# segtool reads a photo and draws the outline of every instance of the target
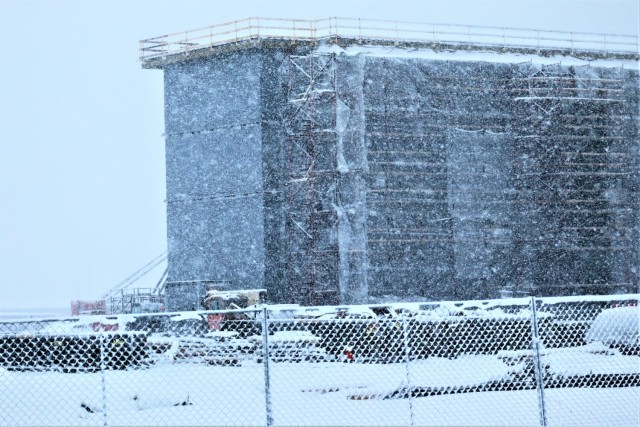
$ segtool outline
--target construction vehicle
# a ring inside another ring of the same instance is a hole
[[[263,303],[266,295],[266,290],[262,289],[242,290],[224,291],[212,289],[212,290],[207,291],[203,301],[203,305],[206,310],[219,310],[240,309],[247,308],[251,306],[258,305]]]

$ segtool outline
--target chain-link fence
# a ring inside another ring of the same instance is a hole
[[[53,425],[422,425],[639,425],[640,419],[639,295],[600,297],[547,298],[337,307],[268,306],[253,310],[215,311],[142,315],[96,316],[57,320],[0,323],[0,426]]]

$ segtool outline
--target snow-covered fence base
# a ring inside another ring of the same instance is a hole
[[[639,425],[640,419],[639,294],[603,297],[531,298],[503,300],[308,308],[272,306],[250,310],[133,315],[0,323],[0,426],[55,425],[396,425]]]

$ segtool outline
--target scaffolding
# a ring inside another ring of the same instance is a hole
[[[167,253],[163,252],[122,281],[106,293],[102,298],[106,305],[106,314],[125,314],[149,312],[157,312],[164,311],[164,290],[166,283],[168,269],[164,268],[162,274],[156,284],[153,288],[147,288],[133,287],[134,284],[167,261]]]
[[[369,103],[367,109],[367,151],[369,170],[366,206],[373,212],[368,221],[368,247],[371,281],[391,294],[394,284],[382,281],[402,281],[401,271],[415,283],[431,285],[430,298],[447,298],[469,289],[483,290],[467,298],[486,298],[494,285],[505,286],[505,294],[567,295],[577,293],[634,292],[637,281],[634,274],[637,211],[638,157],[631,145],[637,134],[632,122],[634,108],[629,109],[628,69],[593,69],[589,66],[535,65],[529,62],[507,66],[481,65],[436,73],[425,64],[424,75],[410,77],[405,84],[428,79],[429,84],[421,87],[420,95],[394,88],[383,94],[383,104]],[[471,279],[463,278],[456,264],[466,257]],[[381,86],[394,86],[392,81],[376,81]]]
[[[631,183],[637,176],[637,158],[628,150],[624,122],[629,119],[624,110],[624,69],[613,70],[605,77],[599,77],[588,67],[566,67],[556,64],[538,67],[523,67],[514,79],[514,89],[522,93],[514,98],[519,120],[516,138],[517,162],[515,166],[517,174],[516,205],[522,216],[517,239],[523,255],[519,269],[521,275],[528,278],[529,292],[539,294],[557,294],[615,292],[634,290],[632,275],[633,264],[634,197],[623,190],[634,187]],[[550,274],[560,263],[565,267],[560,274]],[[524,249],[537,239],[537,250]],[[529,223],[540,224],[531,229]]]
[[[290,288],[299,293],[294,300],[313,305],[338,303],[338,249],[336,239],[331,236],[335,231],[336,217],[336,154],[335,150],[336,102],[336,74],[335,55],[313,52],[306,55],[290,55],[288,59],[288,85],[287,94],[289,113],[286,122],[287,144],[287,217],[286,224],[288,244],[287,279]]]
[[[418,97],[389,89],[379,104],[368,105],[366,112],[367,169],[366,207],[368,215],[366,237],[367,274],[380,292],[411,291],[412,283],[429,289],[431,297],[488,298],[498,287],[512,295],[549,295],[634,291],[634,223],[638,215],[633,190],[637,177],[638,158],[631,149],[625,90],[626,69],[618,68],[597,71],[588,66],[536,65],[525,63],[507,66],[497,74],[491,65],[477,67],[484,77],[466,71],[459,75],[430,75],[429,89]],[[335,208],[327,208],[330,202],[340,206],[340,176],[336,172],[335,154],[322,141],[336,129],[336,123],[326,123],[327,117],[336,117],[336,87],[335,58],[313,54],[290,57],[289,98],[293,113],[288,127],[289,173],[288,191],[289,237],[288,283],[294,288],[310,291],[302,300],[314,304],[327,303],[317,293],[340,293],[340,271],[325,276],[318,269],[340,264],[343,248],[322,246],[324,232],[337,222]],[[469,137],[487,150],[473,157],[478,148],[459,144]],[[455,132],[469,135],[456,142]],[[338,188],[327,200],[328,188]],[[489,183],[493,178],[505,181],[498,184]]]
[[[106,301],[107,309],[107,314],[118,314],[147,313],[160,312],[164,311],[164,296],[158,293],[152,288],[134,288],[132,289],[122,289],[109,295]]]

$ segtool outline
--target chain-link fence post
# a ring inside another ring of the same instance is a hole
[[[539,407],[540,425],[544,427],[547,426],[547,421],[545,405],[543,374],[540,357],[540,343],[536,304],[535,297],[531,296],[531,311],[532,315],[531,320],[532,338],[533,361],[535,376]]]
[[[413,397],[411,377],[410,364],[410,352],[408,332],[406,317],[407,318],[403,311],[402,319],[404,348],[406,380],[407,388],[409,391],[409,404],[410,426],[414,426],[414,418]]]
[[[100,345],[100,364],[101,386],[102,409],[103,413],[103,427],[108,427],[107,411],[106,388],[106,369],[105,356],[104,333],[101,332],[99,341]]]
[[[265,398],[266,420],[266,427],[273,427],[273,418],[271,400],[270,380],[269,369],[269,358],[268,335],[269,331],[268,324],[268,310],[266,306],[263,309],[262,333],[263,343],[263,355],[264,377]]]

